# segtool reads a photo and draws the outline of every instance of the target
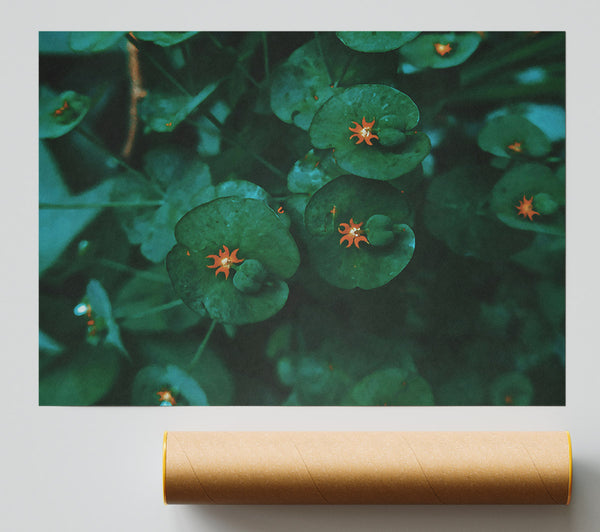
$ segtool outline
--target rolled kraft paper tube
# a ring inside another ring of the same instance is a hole
[[[569,504],[571,488],[571,448],[569,432],[169,432],[164,435],[163,478],[165,503],[194,504]]]

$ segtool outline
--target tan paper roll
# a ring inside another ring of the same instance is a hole
[[[196,504],[568,504],[570,500],[572,471],[571,446],[569,432],[169,432],[164,435],[163,478],[165,503]]]

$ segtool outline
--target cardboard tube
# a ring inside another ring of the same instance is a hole
[[[167,432],[164,437],[163,462],[164,503],[193,504],[568,504],[570,500],[572,468],[570,436],[568,432]]]

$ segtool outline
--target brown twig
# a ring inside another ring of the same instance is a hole
[[[127,44],[129,73],[131,83],[129,117],[129,126],[126,141],[121,153],[123,159],[128,159],[132,153],[137,132],[139,121],[137,103],[147,95],[147,91],[143,87],[143,82],[140,65],[138,48],[130,41]],[[135,38],[132,33],[130,35],[134,40]]]

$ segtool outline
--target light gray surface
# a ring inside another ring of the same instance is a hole
[[[109,0],[102,3],[100,13],[90,13],[74,2],[4,4],[1,33],[3,125],[0,129],[3,166],[2,233],[4,245],[2,323],[3,337],[1,387],[2,407],[0,530],[57,532],[134,531],[221,532],[372,531],[561,531],[594,532],[600,529],[600,434],[598,418],[598,384],[600,348],[598,337],[598,197],[599,90],[597,12],[582,1],[504,1],[488,12],[481,1],[423,2],[404,13],[397,2],[378,2],[379,15],[370,10],[374,4],[345,2],[319,12],[318,3],[270,3],[270,11],[249,2],[232,7],[223,4],[193,10],[175,2],[137,5]],[[37,30],[141,28],[197,29],[201,28],[262,29],[274,29],[448,29],[568,30],[568,242],[567,407],[561,408],[185,408],[163,409],[121,408],[37,408],[37,257],[36,165],[37,83]],[[163,506],[161,488],[162,431],[167,430],[564,430],[571,430],[574,452],[573,502],[570,507],[390,507],[226,507]],[[148,16],[147,7],[155,7],[156,14]],[[17,216],[24,225],[16,227]]]

